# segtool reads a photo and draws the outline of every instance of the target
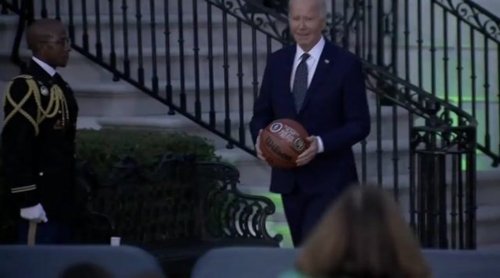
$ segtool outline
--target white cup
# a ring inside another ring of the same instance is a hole
[[[113,236],[112,238],[111,236],[110,242],[111,246],[120,246],[121,237],[117,237]]]

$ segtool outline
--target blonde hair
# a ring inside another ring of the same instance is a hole
[[[329,209],[303,246],[296,263],[298,269],[306,274],[316,277],[332,277],[336,275],[346,275],[352,277],[431,277],[429,268],[409,227],[402,217],[397,205],[393,199],[388,196],[380,189],[368,186],[352,186]]]

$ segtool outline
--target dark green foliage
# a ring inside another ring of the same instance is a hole
[[[156,131],[117,129],[107,129],[98,131],[94,130],[80,130],[78,134],[77,143],[77,159],[89,162],[92,167],[100,178],[105,177],[116,163],[126,157],[132,157],[142,165],[152,167],[156,166],[159,160],[164,154],[181,155],[195,155],[197,160],[202,161],[213,161],[215,158],[214,147],[203,138],[196,136],[178,133],[168,133]]]

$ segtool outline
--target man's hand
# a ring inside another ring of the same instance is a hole
[[[317,155],[319,148],[318,149],[318,144],[316,136],[310,136],[305,139],[309,142],[309,147],[302,153],[297,157],[296,162],[297,166],[302,166],[308,164]]]
[[[266,161],[265,157],[264,157],[260,148],[260,136],[262,132],[262,128],[261,130],[260,128],[259,133],[256,140],[255,148],[258,158],[264,161]]]
[[[47,222],[48,220],[45,212],[42,205],[39,203],[36,205],[31,207],[21,208],[20,211],[20,217],[29,221],[33,221],[38,223],[43,222]]]

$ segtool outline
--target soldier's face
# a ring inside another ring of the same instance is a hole
[[[70,42],[66,30],[62,24],[56,26],[50,30],[48,30],[48,39],[42,42],[43,44],[41,51],[41,55],[44,61],[45,62],[55,68],[58,67],[65,67],[68,61],[71,48]]]

